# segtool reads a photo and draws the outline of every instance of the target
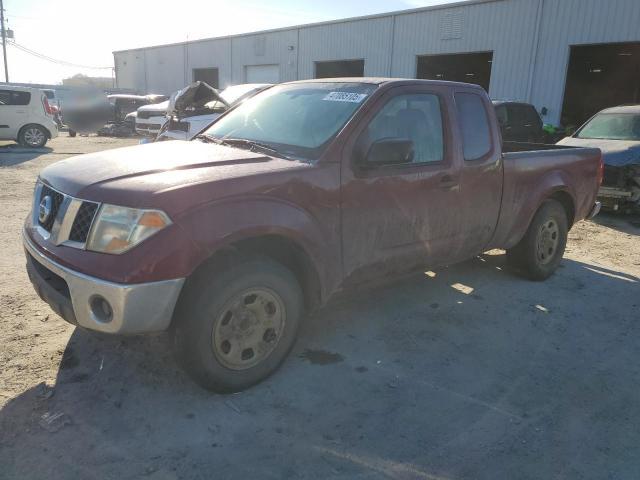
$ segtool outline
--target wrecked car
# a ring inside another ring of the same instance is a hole
[[[184,140],[190,139],[210,124],[228,109],[233,107],[250,97],[272,86],[271,84],[242,84],[229,87],[220,92],[204,82],[199,81],[192,84],[172,96],[168,108],[169,119],[160,131],[157,140],[179,139]]]
[[[23,239],[29,276],[38,295],[69,323],[111,335],[144,334],[169,330],[178,361],[202,387],[221,392],[240,391],[274,374],[293,346],[305,315],[342,293],[386,278],[467,260],[494,248],[506,249],[509,264],[533,281],[550,278],[562,261],[569,229],[578,221],[598,214],[596,196],[603,172],[599,149],[536,145],[533,152],[520,143],[515,152],[503,147],[495,111],[486,93],[480,86],[440,81],[362,78],[300,81],[273,86],[229,110],[192,141],[158,142],[72,157],[44,168],[37,179],[32,212],[25,221]]]
[[[128,131],[134,132],[125,121],[128,115],[135,112],[140,106],[161,102],[167,100],[166,96],[153,94],[147,95],[113,94],[106,97],[99,95],[80,97],[70,102],[65,102],[64,115],[63,121],[69,128],[70,135],[74,137],[76,132],[83,133],[96,133],[107,136],[115,132],[122,136]]]
[[[598,195],[604,206],[614,210],[628,211],[640,209],[640,105],[634,106],[623,106],[606,109],[600,112],[593,117],[573,135],[560,141],[558,145],[599,148],[603,152],[604,166],[604,179]]]

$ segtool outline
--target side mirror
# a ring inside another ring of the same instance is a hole
[[[547,107],[543,107],[541,110],[541,116],[546,116],[548,114],[548,110]]]
[[[372,167],[376,166],[408,164],[412,162],[414,157],[414,144],[412,140],[401,138],[384,138],[374,142],[370,147],[363,162],[363,166],[368,166]]]

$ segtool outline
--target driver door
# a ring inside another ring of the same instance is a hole
[[[434,86],[395,87],[381,97],[360,123],[344,150],[342,165],[342,196],[341,201],[344,275],[347,283],[363,281],[379,276],[409,271],[420,266],[440,264],[455,256],[457,237],[459,230],[459,187],[461,159],[452,142],[455,132],[447,113],[452,107],[448,91]],[[388,138],[413,141],[414,157],[405,164],[368,164],[367,155],[373,143]]]

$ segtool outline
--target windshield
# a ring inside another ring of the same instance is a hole
[[[600,114],[596,116],[583,127],[577,135],[577,138],[590,139],[604,139],[634,141],[640,141],[640,115],[636,114],[631,114],[609,113],[607,114]]]
[[[220,140],[229,139],[240,139],[259,142],[286,154],[313,160],[318,158],[328,143],[340,130],[375,89],[376,85],[352,83],[308,83],[276,86],[248,100],[213,124],[204,135]]]
[[[243,85],[238,85],[229,87],[222,91],[220,95],[227,103],[231,105],[237,101],[242,97],[251,92],[265,87],[266,85],[245,84]]]

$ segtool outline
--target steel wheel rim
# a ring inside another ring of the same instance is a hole
[[[282,336],[286,320],[286,312],[283,301],[276,292],[267,288],[261,287],[248,289],[234,296],[226,303],[216,321],[212,333],[212,346],[215,356],[222,365],[232,370],[245,370],[253,367],[265,360],[276,348]]]
[[[34,128],[26,129],[24,136],[25,142],[31,146],[37,146],[45,139],[44,134],[38,129]]]
[[[560,230],[557,223],[554,219],[546,220],[541,227],[538,235],[537,250],[537,256],[538,260],[541,264],[545,265],[552,261],[558,249],[560,237]]]

